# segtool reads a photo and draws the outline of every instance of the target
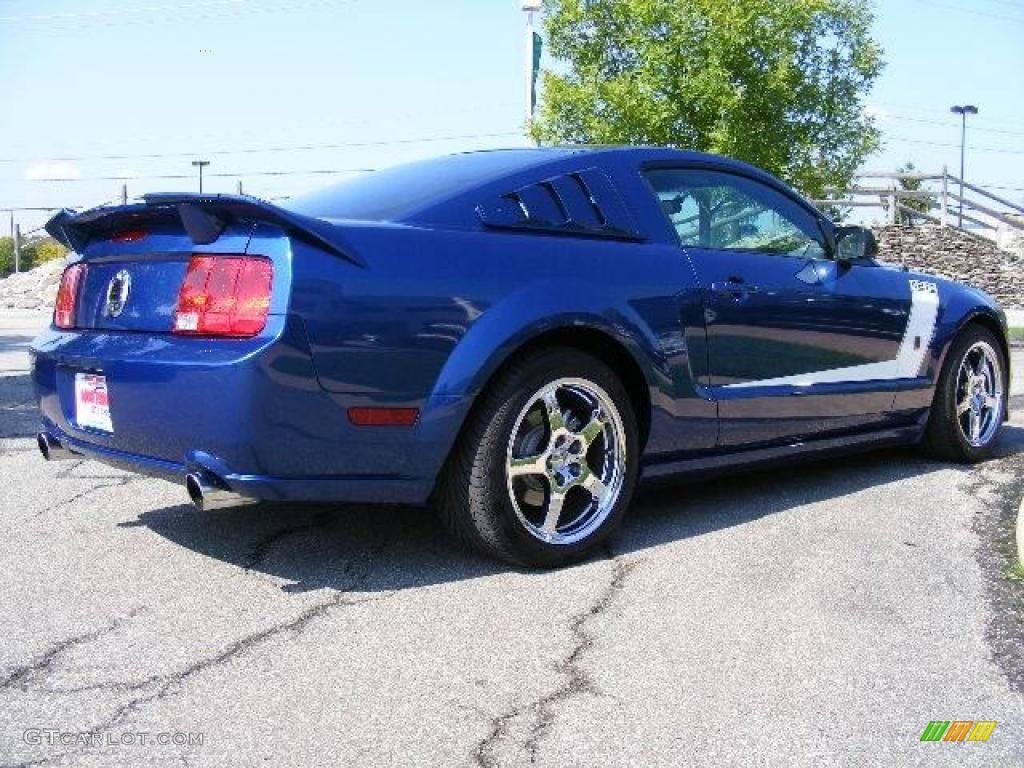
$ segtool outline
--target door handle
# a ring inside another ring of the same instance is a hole
[[[746,284],[742,279],[730,278],[730,280],[714,282],[711,285],[711,291],[716,294],[729,296],[738,300],[759,291],[758,286]]]

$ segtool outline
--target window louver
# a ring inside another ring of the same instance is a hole
[[[642,239],[632,216],[610,178],[603,170],[593,168],[563,175],[525,186],[501,196],[492,203],[478,206],[477,212],[482,222],[488,227],[540,231],[556,234],[634,240]]]

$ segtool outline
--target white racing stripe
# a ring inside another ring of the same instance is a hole
[[[891,360],[775,378],[724,385],[721,389],[742,389],[754,387],[794,386],[808,386],[816,384],[847,383],[915,378],[920,376],[935,331],[939,307],[937,285],[931,282],[910,280],[911,296],[911,306],[907,326],[896,358]]]

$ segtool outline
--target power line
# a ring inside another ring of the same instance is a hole
[[[954,122],[907,116],[894,114],[891,113],[886,115],[879,115],[880,119],[888,119],[954,128],[959,128],[958,124]],[[1024,136],[1024,131],[1018,131],[980,127],[972,125],[971,132],[981,132],[1005,135]]]
[[[197,18],[224,17],[263,12],[278,12],[353,3],[358,0],[309,0],[297,3],[279,3],[261,6],[252,4],[246,0],[209,0],[205,2],[193,2],[131,7],[92,11],[14,16],[0,16],[0,22],[17,23],[33,23],[44,22],[48,24],[109,19],[132,23],[140,19],[124,19],[125,16],[166,12],[176,13],[193,9],[204,11],[214,8],[222,8],[229,12],[211,14],[207,13],[189,14],[186,20],[191,21]],[[157,22],[161,20],[150,17],[140,20],[147,22]]]
[[[200,155],[220,156],[351,148],[361,148],[375,146],[386,146],[501,137],[522,136],[521,131],[505,131],[505,132],[453,135],[402,139],[318,144],[290,145],[240,149],[208,150],[193,152],[93,155],[43,158],[0,158],[0,163],[43,163],[76,162],[99,160],[131,160],[194,157]]]
[[[247,4],[244,0],[211,0],[203,3],[179,3],[139,7],[124,7],[113,9],[79,12],[0,17],[0,21],[5,21],[15,23],[88,19],[108,17],[120,17],[127,15],[165,11],[179,11],[194,8],[203,8],[228,6],[236,9]]]
[[[900,103],[884,101],[876,101],[875,104],[884,107],[890,107],[899,110],[908,110],[930,114],[948,116],[948,107],[931,104],[920,104]],[[1007,119],[993,116],[991,112],[987,110],[972,118],[972,130],[976,129],[976,123],[996,124],[1005,126],[1024,127],[1024,121],[1013,119]]]
[[[367,173],[376,170],[372,168],[351,168],[347,169],[278,170],[274,171],[257,171],[232,173],[226,172],[216,172],[204,173],[204,178],[217,178],[276,177],[306,175],[334,175]],[[163,174],[141,175],[131,177],[119,176],[95,176],[50,178],[25,180],[35,182],[72,182],[95,181],[112,181],[129,182],[139,180],[195,180],[197,175],[193,174]]]
[[[242,23],[258,17],[285,12],[296,18],[297,12],[328,12],[349,3],[361,2],[358,0],[310,0],[306,3],[247,8],[244,14],[235,11],[230,8],[210,11],[190,11],[183,17],[179,15],[149,16],[135,16],[110,20],[96,19],[91,21],[83,20],[65,19],[38,23],[35,34],[39,34],[43,30],[48,34],[56,35],[79,32],[84,25],[92,29],[113,28],[117,31],[130,27],[144,27],[165,26],[186,23],[193,27],[200,22],[229,22],[241,18]],[[27,27],[35,22],[26,22]]]
[[[98,204],[90,203],[86,203],[81,205],[73,206],[62,205],[62,206],[37,207],[11,206],[0,206],[0,212],[8,213],[29,212],[47,212],[58,211],[64,208],[80,209],[105,206],[114,201],[108,200]]]
[[[933,2],[932,0],[914,0],[920,4],[926,5],[930,8],[939,8],[956,11],[971,15],[1024,24],[1024,17],[1018,16],[1011,16],[954,5]]]
[[[940,147],[959,148],[960,144],[952,143],[938,142],[892,136],[883,136],[883,141],[894,141],[898,142]],[[972,145],[967,146],[973,152],[987,152],[1001,154],[1024,154],[1024,150],[1020,150]]]

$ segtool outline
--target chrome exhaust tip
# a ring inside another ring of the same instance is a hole
[[[37,434],[37,446],[43,458],[48,461],[64,460],[74,458],[73,452],[64,447],[58,439],[48,432],[42,431]]]
[[[190,500],[198,511],[211,511],[249,505],[258,503],[258,499],[243,496],[232,491],[220,480],[211,474],[203,472],[193,472],[186,476],[185,484]]]

